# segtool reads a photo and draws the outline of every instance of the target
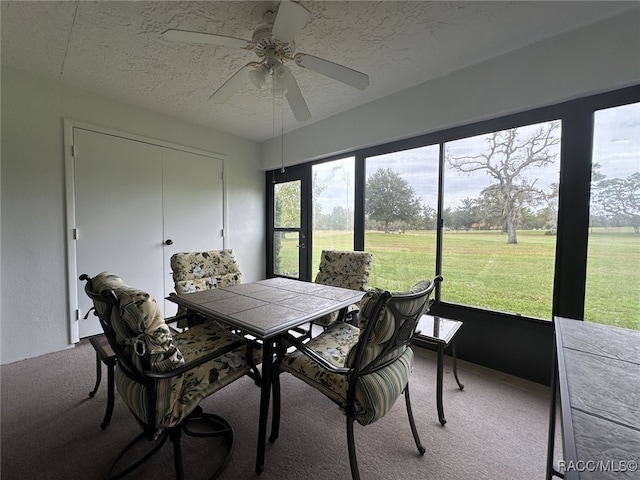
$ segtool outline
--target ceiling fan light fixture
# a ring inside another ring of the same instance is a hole
[[[248,77],[251,82],[257,89],[262,90],[266,86],[269,72],[265,66],[262,65],[249,72]]]
[[[292,77],[291,71],[286,65],[280,64],[273,68],[273,86],[274,92],[286,94],[287,92],[289,83]]]

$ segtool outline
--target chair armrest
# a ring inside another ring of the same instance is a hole
[[[324,368],[334,373],[343,374],[349,374],[353,370],[350,368],[342,367],[338,367],[333,364],[308,347],[307,344],[301,342],[295,337],[287,333],[283,337],[291,344],[297,348],[297,350],[309,357],[318,363]]]
[[[193,312],[189,312],[189,313],[166,318],[165,321],[167,324],[176,322],[183,319],[187,319],[188,325],[192,326],[202,322],[206,321],[206,317],[199,313]]]
[[[245,339],[240,339],[234,342],[209,353],[201,357],[178,368],[166,372],[146,371],[143,374],[149,377],[159,379],[165,379],[174,377],[182,374],[212,360],[241,346],[245,343],[249,349],[249,354],[252,354],[254,343]]]

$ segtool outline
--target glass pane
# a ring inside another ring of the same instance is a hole
[[[441,293],[442,301],[550,320],[552,315],[552,301],[556,239],[557,213],[557,187],[559,179],[560,122],[547,122],[463,139],[446,144],[442,273],[444,278]]]
[[[353,250],[354,244],[354,156],[343,159],[314,165],[312,169],[313,180],[312,185],[313,201],[313,263],[311,269],[313,279],[318,269],[321,253],[324,249],[347,250]]]
[[[394,291],[406,291],[419,280],[432,278],[435,274],[436,226],[439,146],[435,145],[366,158],[365,217],[365,250],[373,254],[373,262],[369,285]]]
[[[299,278],[299,232],[285,232],[279,231],[274,233],[274,274],[294,278]]]
[[[640,103],[628,105],[595,112],[594,127],[593,168],[592,172],[590,214],[591,227],[589,232],[584,320],[640,330]]]
[[[301,209],[300,205],[301,199],[301,181],[297,180],[289,182],[276,184],[274,187],[275,211],[274,220],[275,218],[275,228],[300,228],[300,215]]]

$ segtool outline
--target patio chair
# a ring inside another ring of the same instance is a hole
[[[233,285],[242,284],[242,275],[232,249],[223,249],[210,251],[194,252],[182,252],[173,254],[170,259],[170,264],[174,281],[175,290],[178,295]],[[184,307],[179,306],[177,315],[181,316],[186,314]],[[180,321],[177,326],[186,327],[185,321]]]
[[[279,434],[280,414],[280,389],[279,372],[288,372],[322,393],[337,405],[342,413],[346,415],[347,439],[352,479],[359,479],[354,436],[354,421],[366,426],[380,419],[390,410],[400,395],[404,394],[409,421],[416,446],[421,456],[426,452],[421,443],[412,413],[409,392],[409,376],[412,369],[414,354],[410,346],[420,318],[430,307],[429,299],[435,285],[443,279],[438,275],[433,281],[425,280],[418,283],[407,293],[391,293],[387,291],[373,290],[365,294],[359,318],[360,328],[344,322],[337,322],[331,325],[322,333],[305,343],[288,333],[280,346],[276,372],[273,381],[273,417],[270,441],[274,443]],[[294,351],[284,354],[292,346],[296,347]]]
[[[354,251],[322,250],[322,253],[318,272],[315,279],[315,283],[339,287],[361,291],[367,291],[368,283],[372,260],[372,254],[366,252]],[[325,328],[338,320],[343,321],[347,319],[346,314],[355,322],[355,316],[357,313],[358,305],[354,305],[345,311],[331,313],[313,321],[313,324],[319,325]]]
[[[190,321],[192,327],[182,333],[172,333],[152,296],[145,292],[131,287],[114,274],[104,272],[92,278],[85,274],[79,278],[86,281],[85,292],[93,301],[93,307],[111,347],[116,355],[115,383],[120,396],[142,428],[142,433],[127,444],[111,465],[107,478],[119,479],[138,468],[158,451],[169,438],[173,444],[175,475],[178,480],[184,477],[180,438],[182,433],[203,438],[222,437],[226,442],[222,460],[210,478],[216,478],[224,469],[231,457],[234,445],[233,430],[230,424],[220,416],[204,412],[199,404],[202,400],[252,371],[257,374],[256,363],[260,361],[258,347],[253,342],[233,334],[215,322]],[[121,459],[144,439],[153,442],[153,447],[142,457],[119,469]]]

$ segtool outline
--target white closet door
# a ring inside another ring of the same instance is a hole
[[[145,290],[154,296],[165,316],[175,315],[175,304],[163,300],[174,288],[169,259],[176,251],[197,251],[223,248],[223,163],[221,159],[115,135],[73,127],[74,161],[75,221],[78,234],[75,251],[78,274],[86,273],[92,276],[106,270],[118,275],[129,285]],[[102,332],[101,328],[96,318],[92,315],[79,321],[79,339]],[[83,316],[92,305],[84,291],[84,283],[76,280],[79,312]]]
[[[165,246],[164,250],[165,282],[165,297],[175,290],[170,265],[170,256],[177,252],[214,250],[223,248],[223,160],[173,149],[165,148],[162,153],[163,177],[163,203]],[[165,301],[165,316],[175,315],[177,306],[173,303]]]
[[[103,271],[108,271],[118,275],[130,285],[146,290],[156,298],[162,299],[164,294],[163,259],[162,171],[159,165],[160,147],[111,135],[74,128],[75,161],[76,225],[78,231],[76,244],[77,272],[93,276]],[[88,319],[79,321],[79,334],[80,338],[103,332],[96,318],[91,314]],[[83,316],[92,305],[84,291],[84,282],[78,281],[78,300],[80,312]]]

